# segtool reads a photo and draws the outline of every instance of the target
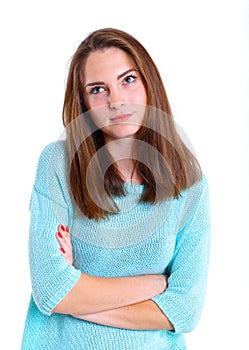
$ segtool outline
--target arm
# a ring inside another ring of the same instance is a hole
[[[53,310],[53,312],[78,315],[89,314],[89,313],[94,314],[98,312],[113,309],[147,300],[163,292],[166,288],[166,276],[162,275],[149,275],[128,277],[110,278],[97,277],[88,275],[82,273],[78,282],[74,287]],[[69,265],[72,265],[73,261],[71,239],[68,227],[65,228],[60,224],[56,237],[61,249],[61,254]]]
[[[71,315],[84,320],[108,326],[128,329],[135,330],[168,330],[173,331],[174,329],[173,325],[154,302],[149,300],[143,302],[130,305],[124,307],[102,312],[98,313],[82,315]]]
[[[86,314],[70,314],[73,316],[80,319],[108,326],[136,330],[159,330],[157,329],[173,330],[173,327],[171,323],[154,302],[150,300],[147,300],[142,302],[101,312]],[[61,254],[69,265],[72,265],[73,261],[71,238],[68,227],[65,230],[63,226],[59,226],[59,230],[56,237],[61,248]]]
[[[55,313],[72,314],[79,314],[92,313],[111,309],[135,303],[149,299],[163,292],[166,287],[166,276],[162,275],[150,275],[112,278],[98,277],[82,273],[72,266],[69,266],[59,252],[59,247],[53,234],[48,231],[51,229],[48,221],[45,216],[40,224],[38,217],[32,221],[31,228],[30,249],[30,255],[33,296],[40,310],[47,314]],[[47,198],[35,192],[33,195],[33,205],[39,205],[39,219],[41,216],[41,212],[52,212],[56,210],[58,212],[64,210],[58,208],[55,203],[51,203]],[[38,200],[40,204],[34,202]],[[40,209],[44,206],[44,210]]]
[[[192,331],[197,324],[200,318],[205,300],[208,272],[210,244],[210,227],[209,196],[208,185],[205,178],[199,183],[194,185],[192,189],[189,189],[187,201],[190,205],[187,215],[191,212],[191,218],[184,227],[183,226],[177,234],[176,246],[173,257],[167,269],[169,274],[167,291],[153,298],[153,300],[167,317],[171,320],[176,333],[183,333]]]
[[[98,277],[93,276],[82,273],[78,282],[72,289],[55,307],[52,312],[55,313],[70,314],[79,315],[92,313],[119,308],[125,306],[149,299],[163,292],[166,287],[166,277],[163,275],[149,275],[129,277],[110,278]]]

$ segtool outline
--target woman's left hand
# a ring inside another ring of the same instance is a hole
[[[68,226],[59,225],[58,230],[58,231],[56,234],[56,238],[60,246],[60,250],[61,254],[69,265],[73,265],[73,254],[72,250],[71,237]]]

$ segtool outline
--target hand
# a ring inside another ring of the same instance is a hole
[[[166,275],[160,275],[162,279],[163,290],[162,293],[167,289],[168,285],[168,276]]]
[[[61,254],[64,258],[68,265],[73,265],[73,254],[72,250],[71,237],[68,226],[59,225],[58,230],[58,231],[56,234],[56,238],[60,246],[60,250]]]
[[[157,294],[159,294],[164,293],[168,286],[168,276],[163,274],[158,274],[156,275],[148,275],[146,276],[151,276],[153,278],[152,280],[154,284],[157,288],[156,290]]]

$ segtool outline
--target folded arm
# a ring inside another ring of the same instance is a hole
[[[109,326],[137,330],[149,330],[158,329],[173,330],[178,333],[191,331],[195,326],[199,319],[203,305],[206,287],[210,244],[210,224],[209,211],[208,188],[205,183],[200,196],[195,213],[190,223],[178,234],[175,253],[168,269],[170,275],[167,290],[150,300],[145,301],[122,307],[118,307],[108,311],[86,314],[71,315],[87,321]]]
[[[150,300],[146,301],[111,310],[97,313],[81,315],[72,315],[72,316],[91,322],[108,326],[128,329],[135,330],[157,330],[161,329],[174,331],[173,325],[154,302]]]
[[[72,295],[69,294],[54,310],[54,312],[70,313],[65,305],[66,299],[70,298],[69,303],[69,309],[73,300],[78,306],[77,298],[86,295],[88,286],[88,291],[89,295],[84,297],[88,300],[94,299],[94,308],[96,308],[96,302],[99,298],[96,292],[101,287],[101,294],[98,308],[102,309],[107,301],[110,300],[110,310],[98,312],[93,312],[93,306],[89,306],[90,313],[81,314],[80,312],[71,313],[72,316],[84,320],[108,326],[136,330],[156,330],[160,329],[173,330],[173,325],[154,302],[150,300],[150,294],[158,292],[162,289],[162,284],[164,281],[166,290],[166,276],[160,275],[148,275],[136,277],[118,278],[112,278],[106,279],[85,275],[82,281],[82,287],[79,286],[79,292],[77,297],[75,290],[72,291]],[[71,239],[68,228],[64,229],[64,226],[59,226],[59,230],[56,237],[62,249],[61,250],[62,255],[69,265],[73,264],[73,260]],[[141,299],[143,296],[146,300],[139,302],[134,302],[137,298]],[[125,300],[127,304],[120,308],[118,305],[124,304]],[[123,293],[123,297],[122,301],[118,300]],[[108,294],[103,295],[103,290]],[[97,286],[97,279],[100,287]],[[87,279],[90,284],[86,283]],[[115,298],[117,300],[115,305]]]
[[[77,283],[72,289],[55,307],[52,312],[55,313],[70,314],[79,315],[114,309],[147,300],[163,292],[166,287],[166,277],[162,275],[149,275],[129,277],[108,278],[91,276],[86,274],[81,274],[79,281]]]
[[[67,263],[61,256],[58,245],[54,236],[51,232],[51,228],[59,229],[56,223],[59,217],[63,218],[65,223],[67,213],[65,209],[35,191],[32,198],[32,215],[29,246],[30,248],[30,261],[32,285],[32,295],[40,311],[49,316],[51,313],[74,314],[79,315],[99,312],[132,304],[147,300],[161,293],[166,289],[167,281],[166,276],[159,274],[110,278],[106,277],[98,277],[83,273]],[[58,217],[53,218],[53,222],[45,219],[49,217],[46,212],[56,212]],[[40,214],[44,212],[44,216]]]

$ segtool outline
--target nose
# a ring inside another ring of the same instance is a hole
[[[117,88],[113,89],[112,88],[109,92],[109,108],[114,109],[118,109],[123,105],[125,101],[124,102],[124,97],[121,91]]]

